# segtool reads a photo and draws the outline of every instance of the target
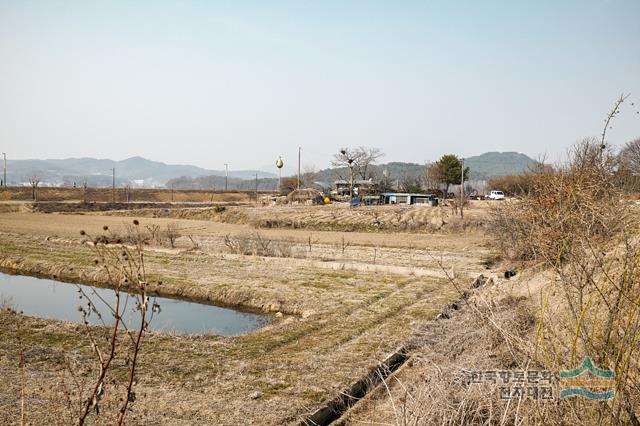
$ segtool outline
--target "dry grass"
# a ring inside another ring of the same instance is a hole
[[[467,425],[520,424],[524,414],[537,411],[530,400],[516,406],[501,400],[497,385],[485,384],[470,384],[469,371],[540,368],[527,362],[529,345],[523,345],[522,337],[531,333],[535,326],[535,318],[531,304],[523,289],[529,287],[525,279],[512,286],[496,278],[486,287],[475,291],[467,301],[456,304],[457,309],[450,309],[446,318],[421,324],[416,331],[415,339],[418,348],[404,367],[387,380],[386,386],[380,387],[345,415],[338,424],[371,425]],[[529,424],[537,424],[534,416]]]
[[[264,311],[290,313],[260,331],[240,337],[150,335],[143,348],[140,380],[132,424],[154,423],[167,424],[275,424],[292,423],[333,396],[411,335],[412,323],[433,317],[457,294],[450,284],[440,276],[412,274],[403,269],[394,270],[411,252],[417,262],[422,257],[434,270],[436,261],[422,250],[438,251],[449,246],[449,257],[461,252],[458,262],[470,270],[455,272],[463,276],[480,267],[487,250],[468,249],[483,241],[482,237],[472,234],[458,241],[439,236],[425,240],[417,235],[390,240],[383,234],[346,234],[351,243],[341,254],[339,233],[294,231],[266,230],[264,238],[288,241],[306,254],[302,259],[277,258],[220,253],[227,230],[238,236],[251,230],[247,226],[216,223],[187,220],[176,222],[194,232],[202,247],[188,252],[186,237],[176,239],[176,249],[149,248],[145,257],[150,278],[162,280],[162,285],[153,288],[163,294]],[[77,326],[53,321],[25,318],[23,331],[18,331],[12,318],[2,313],[0,320],[0,369],[4,377],[0,395],[0,423],[17,421],[17,338],[23,336],[29,347],[26,366],[28,420],[41,424],[44,413],[51,412],[60,399],[54,391],[61,381],[59,372],[70,357],[81,363],[89,353]],[[0,240],[0,265],[8,270],[87,282],[104,283],[103,277],[95,269],[90,249],[79,243],[78,229],[87,227],[88,233],[106,221],[112,230],[124,221],[118,217],[47,215],[28,213],[0,214],[3,230]],[[335,269],[323,268],[328,250],[352,260],[337,259]],[[171,224],[172,220],[141,220],[142,226]],[[371,271],[356,269],[368,264],[379,269]],[[372,247],[378,251],[373,265]]]
[[[640,251],[638,236],[638,209],[622,198],[615,179],[615,158],[599,143],[587,140],[575,146],[565,164],[532,172],[529,176],[529,190],[520,202],[503,204],[496,214],[495,231],[503,243],[504,255],[519,266],[520,273],[511,281],[496,280],[496,287],[481,290],[448,320],[429,322],[421,327],[423,344],[412,366],[392,377],[387,385],[345,417],[352,424],[390,424],[397,425],[442,424],[590,425],[594,424],[639,425],[640,371],[637,356],[640,343],[639,277]],[[546,402],[525,398],[501,401],[496,386],[470,384],[463,370],[514,369],[545,369],[554,373],[555,400]],[[559,399],[558,372],[578,367],[588,355],[597,367],[613,371],[615,397],[606,401],[595,401],[579,397]]]
[[[142,202],[199,202],[203,203],[212,202],[249,202],[254,191],[236,192],[229,192],[198,190],[181,190],[140,188],[140,189],[129,189],[129,201]],[[38,200],[43,202],[50,201],[81,202],[85,201],[84,191],[82,187],[71,188],[38,187]],[[5,187],[0,193],[0,201],[32,201],[32,187]],[[86,202],[100,202],[107,203],[113,201],[113,193],[111,188],[87,188]],[[127,192],[125,188],[116,188],[115,195],[115,201],[121,203],[127,202]]]
[[[200,220],[207,220],[225,223],[246,224],[258,229],[281,229],[352,232],[438,232],[475,230],[484,228],[491,203],[487,202],[471,201],[465,211],[466,220],[461,220],[449,206],[432,207],[424,206],[373,206],[351,209],[345,204],[320,205],[316,206],[293,205],[262,207],[258,208],[230,206],[224,209],[218,208],[144,209],[133,211],[110,212],[109,215],[135,216]]]

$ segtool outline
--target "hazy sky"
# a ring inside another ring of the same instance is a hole
[[[600,133],[605,115],[620,92],[629,92],[636,105],[628,103],[610,131],[610,142],[623,143],[640,135],[640,0],[515,1],[320,1],[108,1],[0,0],[0,149],[13,158],[60,158],[85,156],[120,159],[136,155],[172,163],[190,163],[209,168],[262,168],[269,171],[280,154],[289,166],[296,162],[298,145],[303,146],[303,165],[327,166],[331,155],[343,146],[376,145],[386,153],[385,161],[428,161],[450,152],[469,157],[487,151],[517,151],[556,158],[576,139]]]

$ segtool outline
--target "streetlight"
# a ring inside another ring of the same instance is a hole
[[[227,163],[225,163],[225,192],[227,192],[228,188],[228,168],[229,164]]]
[[[278,159],[276,162],[276,167],[278,168],[279,172],[279,178],[278,187],[278,191],[281,192],[281,171],[284,164],[283,160],[282,159],[280,155]]]

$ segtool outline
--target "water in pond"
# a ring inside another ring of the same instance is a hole
[[[250,332],[268,323],[267,316],[208,305],[160,297],[152,297],[150,303],[157,302],[161,308],[160,313],[155,313],[149,328],[156,331],[169,331],[184,334],[199,333],[232,336]],[[11,275],[0,273],[0,302],[5,302],[18,311],[22,311],[25,315],[76,322],[82,322],[82,316],[78,309],[79,305],[86,304],[86,299],[79,299],[78,285],[27,276]],[[96,295],[100,295],[105,301],[112,303],[115,299],[113,290],[80,285],[83,291],[89,296],[100,312],[104,321],[108,324],[114,319],[109,310]],[[135,298],[124,293],[120,296],[122,301],[128,300],[124,317],[126,325],[135,324],[139,314],[133,311],[135,304]],[[92,324],[102,324],[96,315],[92,314],[88,317]]]

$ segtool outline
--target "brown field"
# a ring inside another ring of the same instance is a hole
[[[115,202],[119,203],[132,202],[186,202],[199,203],[222,202],[247,202],[255,198],[255,193],[251,191],[228,191],[184,190],[136,188],[127,190],[123,188],[115,188]],[[83,188],[52,187],[42,187],[37,189],[38,201],[73,201],[78,202],[85,201],[85,196]],[[19,201],[32,202],[32,187],[3,187],[0,191],[0,201]],[[113,202],[114,193],[111,188],[87,188],[86,195],[86,202]],[[130,196],[127,201],[127,192]]]
[[[283,205],[255,208],[232,206],[216,207],[168,208],[156,208],[124,209],[106,212],[107,215],[204,220],[227,223],[245,224],[264,229],[301,229],[308,230],[375,233],[380,232],[423,232],[473,230],[485,228],[487,214],[496,203],[487,201],[471,201],[465,209],[465,218],[464,222],[447,204],[438,207],[402,206],[364,206],[354,209],[349,208],[348,203],[337,203],[321,206]]]
[[[154,290],[163,295],[273,313],[285,313],[263,329],[240,337],[149,335],[143,346],[138,394],[143,395],[135,403],[131,424],[295,424],[363,375],[368,369],[414,335],[418,324],[432,318],[459,295],[445,276],[451,274],[467,285],[480,273],[492,275],[493,246],[478,226],[408,227],[401,232],[390,223],[400,213],[384,206],[353,211],[338,206],[290,207],[233,207],[214,214],[212,209],[147,209],[136,212],[77,214],[18,212],[0,213],[0,269],[7,271],[102,285],[106,280],[94,266],[91,245],[84,243],[79,230],[98,236],[106,224],[111,234],[122,236],[137,212],[142,227],[175,223],[182,230],[174,248],[151,243],[146,249],[147,269],[164,283]],[[27,346],[26,382],[27,418],[33,425],[43,423],[47,411],[60,410],[60,368],[70,353],[81,362],[90,356],[80,326],[54,321],[25,317],[17,324],[13,316],[1,313],[0,370],[3,378],[0,393],[0,423],[18,422],[20,389],[18,364],[20,341]],[[225,243],[225,237],[234,241],[261,238],[281,248],[282,252],[238,254]],[[418,207],[401,211],[403,216],[429,224],[434,215],[454,224],[447,210]],[[372,230],[364,225],[375,215],[380,221],[384,232],[347,232],[325,224],[338,220],[350,223],[357,230]],[[263,220],[305,222],[306,226],[264,228]],[[469,216],[480,222],[487,208],[479,205]],[[150,217],[168,211],[167,217]],[[214,218],[217,214],[230,216],[226,219]]]

